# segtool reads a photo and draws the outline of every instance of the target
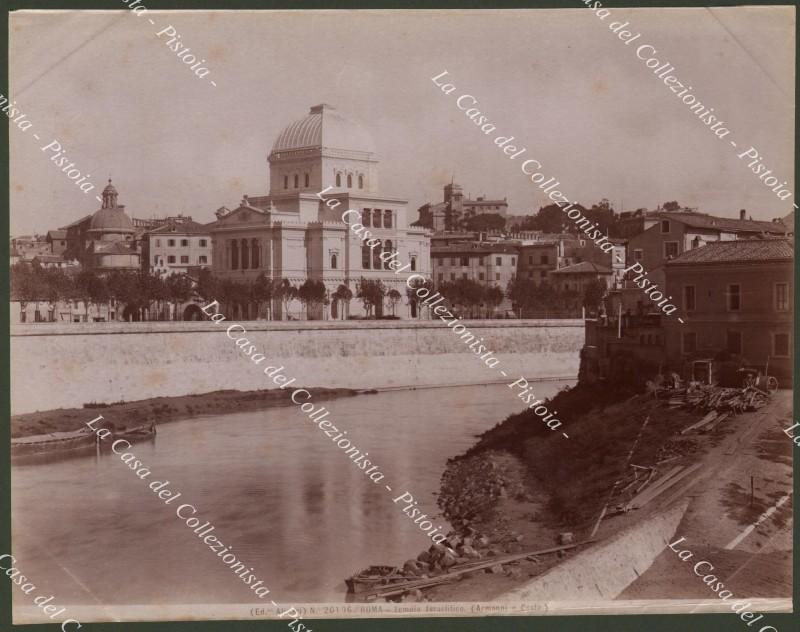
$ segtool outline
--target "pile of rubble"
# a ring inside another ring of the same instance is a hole
[[[450,462],[442,477],[438,504],[453,527],[459,531],[467,533],[472,526],[490,521],[494,516],[498,501],[503,498],[518,498],[525,495],[526,491],[520,479],[489,452],[465,459]]]

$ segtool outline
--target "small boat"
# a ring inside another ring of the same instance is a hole
[[[374,565],[365,569],[345,580],[349,593],[356,593],[375,588],[377,586],[390,585],[393,583],[405,581],[412,579],[417,579],[417,576],[405,576],[400,568],[384,565]]]
[[[86,427],[76,431],[62,432],[56,432],[40,435],[36,435],[11,439],[11,456],[27,456],[82,449],[94,445],[96,440],[94,432]]]
[[[140,441],[155,437],[157,433],[155,422],[150,422],[152,423],[140,426],[113,431],[113,439],[129,439],[135,441]]]

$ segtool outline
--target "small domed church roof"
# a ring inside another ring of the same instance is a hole
[[[323,148],[358,151],[375,153],[375,146],[372,138],[368,132],[360,125],[338,113],[334,107],[327,104],[320,104],[310,108],[309,114],[305,117],[290,124],[281,131],[272,147],[272,152],[278,152],[298,149]]]
[[[126,232],[135,233],[135,229],[131,220],[124,211],[124,206],[117,205],[117,191],[109,178],[109,183],[102,192],[103,202],[101,209],[95,212],[90,223],[89,231],[93,232],[108,233],[113,233]]]

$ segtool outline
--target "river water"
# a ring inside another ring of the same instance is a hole
[[[64,604],[251,603],[261,600],[175,514],[176,506],[185,502],[196,506],[202,523],[208,520],[217,528],[213,533],[259,576],[278,602],[343,602],[345,577],[371,564],[400,564],[430,545],[430,539],[391,500],[408,490],[446,531],[434,497],[446,461],[474,444],[474,437],[525,406],[504,384],[388,392],[324,401],[332,419],[387,476],[375,485],[296,407],[197,418],[161,425],[155,442],[136,444],[131,451],[152,470],[152,477],[142,481],[115,455],[89,456],[56,463],[14,466],[12,473],[12,520],[13,552],[21,569]],[[148,489],[148,482],[166,480],[182,497],[168,506]],[[536,396],[552,396],[565,382],[536,383]],[[21,604],[21,595],[14,591],[14,601]]]

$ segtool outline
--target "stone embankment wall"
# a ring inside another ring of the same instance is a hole
[[[579,604],[588,608],[588,604],[607,602],[616,598],[629,585],[645,572],[668,544],[675,532],[688,506],[687,500],[664,512],[657,514],[622,532],[579,553],[520,588],[501,596],[498,601],[537,603],[546,603],[567,609]],[[592,614],[585,609],[583,613]]]
[[[439,321],[242,322],[248,337],[268,358],[257,366],[238,350],[221,325],[208,322],[165,322],[68,324],[46,323],[11,326],[12,414],[65,407],[79,407],[88,402],[132,401],[152,397],[197,394],[223,389],[255,390],[276,387],[262,371],[267,366],[285,366],[284,374],[297,378],[294,385],[368,389],[405,388],[510,382],[520,376],[535,379],[576,377],[585,331],[581,320],[477,321],[464,323],[501,362],[495,369],[487,367],[452,330]]]

